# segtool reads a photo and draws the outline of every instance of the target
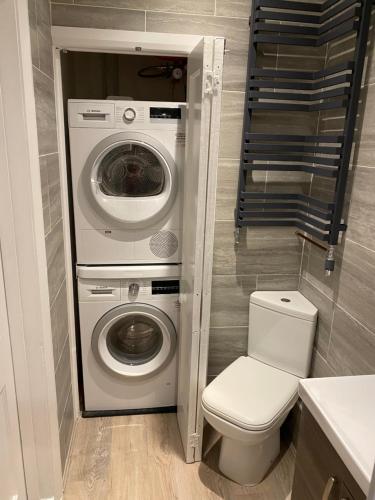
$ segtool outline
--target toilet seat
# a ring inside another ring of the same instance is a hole
[[[248,356],[242,356],[230,365],[205,388],[202,397],[202,402],[204,409],[223,420],[246,431],[264,431],[271,428],[281,420],[293,406],[298,397],[298,377],[266,364]]]

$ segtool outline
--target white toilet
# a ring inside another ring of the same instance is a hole
[[[280,452],[280,427],[298,398],[298,379],[308,377],[318,310],[303,295],[296,291],[268,291],[256,292],[250,295],[248,346],[248,356],[241,356],[229,366],[204,389],[202,397],[202,406],[205,418],[212,427],[222,434],[219,467],[223,474],[234,481],[241,484],[255,485],[261,481]]]

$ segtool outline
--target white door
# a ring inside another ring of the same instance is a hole
[[[13,371],[11,346],[10,344],[7,309],[3,276],[1,246],[0,248],[0,498],[3,500],[13,500],[26,498],[21,446],[19,430],[18,417]],[[4,160],[2,152],[0,149],[0,161]]]
[[[210,85],[212,72],[213,39],[204,38],[195,48],[189,57],[188,62],[186,159],[184,169],[184,186],[182,260],[181,293],[181,316],[179,346],[179,370],[177,415],[186,461],[190,463],[195,461],[195,451],[199,446],[199,437],[196,433],[196,411],[198,388],[199,358],[201,326],[201,309],[206,201],[211,105]]]
[[[20,437],[12,358],[9,331],[8,317],[3,272],[2,247],[4,235],[1,231],[0,236],[0,498],[5,500],[26,498],[22,453]],[[8,170],[8,163],[5,136],[6,132],[4,124],[2,82],[0,78],[0,176],[3,180],[3,186],[8,186],[5,180]]]

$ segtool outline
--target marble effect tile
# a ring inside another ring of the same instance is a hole
[[[262,274],[257,275],[257,291],[275,291],[294,290],[298,290],[299,279],[299,274],[292,275],[274,274],[276,275]]]
[[[51,307],[51,324],[53,340],[53,346],[55,366],[57,366],[63,351],[66,340],[69,334],[68,315],[67,297],[65,279]]]
[[[58,150],[57,143],[56,118],[54,92],[54,85],[53,80],[39,71],[38,69],[34,68],[34,84],[36,108],[37,127],[38,133],[39,154],[41,155],[53,153]]]
[[[336,376],[332,368],[320,354],[315,350],[314,350],[312,358],[311,366],[310,371],[310,377],[317,378]]]
[[[65,407],[68,396],[71,391],[71,382],[70,361],[70,357],[69,340],[67,339],[65,343],[63,351],[55,372],[58,416],[59,426],[60,426],[63,420],[64,412]]]
[[[254,275],[259,274],[299,274],[302,247],[300,241],[290,231],[275,231],[269,228],[265,231],[255,231],[243,229],[240,234],[240,241],[237,246],[235,242],[233,222],[217,221],[215,228],[214,259],[213,274],[227,274],[231,275],[240,274]]]
[[[48,170],[47,163],[43,161],[40,161],[40,173],[41,179],[42,201],[43,211],[44,229],[45,235],[50,232],[51,224],[49,205],[49,197],[48,174]]]
[[[46,74],[52,78],[54,77],[53,71],[53,67],[52,48],[51,40],[46,38],[38,28],[37,35],[38,46],[39,60],[39,67],[42,72]]]
[[[223,276],[214,275],[212,281],[211,323],[211,327],[238,326],[248,326],[249,302],[249,297],[252,292],[256,290],[256,276]]]
[[[375,290],[374,286],[375,280],[375,252],[367,249],[347,239],[346,239],[342,266],[341,269],[337,303],[370,330],[375,332]]]
[[[237,17],[241,17],[249,19],[251,12],[251,8],[252,0],[216,0],[216,16]]]
[[[217,376],[225,368],[239,357],[247,354],[248,332],[248,327],[226,327],[224,328],[210,328],[210,336],[208,362],[208,376]]]
[[[74,3],[80,5],[91,6],[123,8],[152,11],[163,11],[177,13],[189,13],[196,14],[213,15],[215,10],[215,0],[193,0],[189,2],[182,0],[75,0]]]
[[[341,308],[335,307],[331,341],[328,354],[327,361],[332,368],[336,376],[375,374],[375,333],[371,333],[360,324],[347,314]]]
[[[239,170],[239,160],[219,159],[216,198],[216,220],[234,220],[234,211],[236,206],[237,196],[237,189]]]
[[[36,6],[36,0],[28,0],[29,21],[30,31],[31,52],[32,58],[32,64],[37,67],[39,67],[39,55],[38,48],[37,29]]]
[[[375,199],[374,195],[375,187],[375,168],[356,167],[354,174],[354,183],[350,201],[350,208],[348,221],[347,238],[348,238],[374,251],[375,251],[375,221],[374,217],[375,209]]]
[[[59,431],[60,443],[60,452],[62,469],[63,475],[67,464],[68,452],[71,444],[74,422],[74,417],[73,402],[72,393],[70,390],[66,403],[62,420]]]
[[[46,238],[46,251],[47,255],[48,277],[50,303],[54,303],[53,302],[65,277],[65,263],[64,250],[63,233],[62,220],[56,224]]]
[[[52,24],[58,26],[65,26],[110,29],[120,29],[134,31],[144,31],[145,23],[145,15],[144,11],[131,10],[111,8],[83,6],[77,5],[52,4]]]
[[[230,158],[235,159],[240,158],[242,137],[243,121],[243,115],[245,94],[241,92],[226,92],[224,91],[222,95],[221,123],[220,128],[220,145],[219,156],[222,158]]]
[[[334,305],[333,301],[329,299],[316,288],[304,279],[302,279],[299,291],[319,309],[317,327],[315,338],[315,347],[317,351],[322,357],[326,358],[328,351],[330,339]]]

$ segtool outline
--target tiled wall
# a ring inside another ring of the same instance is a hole
[[[51,37],[50,9],[49,0],[29,0],[29,12],[36,112],[40,161],[40,170],[44,216],[45,238],[48,272],[50,306],[53,342],[60,437],[62,465],[64,469],[73,426],[73,406],[71,382],[70,353],[68,331],[68,322],[63,233],[60,186],[60,181],[55,109]]]
[[[324,276],[324,252],[311,245],[305,245],[300,287],[301,292],[319,308],[318,328],[312,370],[312,376],[375,374],[375,195],[375,84],[374,29],[372,29],[367,57],[366,73],[363,82],[360,110],[357,122],[356,142],[352,159],[352,167],[347,197],[346,218],[348,229],[341,245],[338,247],[336,268],[331,277]],[[351,38],[330,47],[327,54],[327,65],[337,64],[353,55]],[[336,112],[322,114],[319,123],[320,132],[336,132],[342,123],[342,117]],[[321,197],[330,196],[333,187],[329,182],[313,178],[311,193]]]
[[[249,293],[257,289],[297,289],[301,262],[302,245],[290,229],[243,231],[239,245],[235,247],[233,215],[235,205],[243,118],[244,94],[249,30],[248,23],[250,8],[250,0],[176,0],[172,2],[168,0],[74,0],[58,1],[52,0],[52,23],[57,25],[159,32],[225,36],[227,40],[224,71],[220,157],[214,255],[212,315],[209,362],[209,377],[215,376],[239,355],[246,353]],[[299,53],[284,52],[275,47],[264,47],[264,60],[272,67],[322,67],[325,58],[319,53],[307,57],[303,50]],[[300,175],[288,177],[286,186],[275,173],[267,178],[260,176],[254,179],[255,189],[289,189],[291,183],[302,190],[311,180]],[[281,118],[281,127],[296,131],[304,127],[309,130],[315,127],[315,121],[297,116]],[[262,130],[265,116],[258,116],[258,129]]]

